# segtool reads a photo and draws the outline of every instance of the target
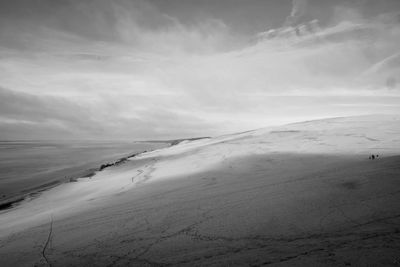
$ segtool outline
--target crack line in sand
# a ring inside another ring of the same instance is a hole
[[[134,183],[135,178],[136,178],[141,175],[144,171],[145,170],[140,169],[136,171],[139,173],[133,177],[132,177],[131,181],[132,179],[132,183]]]
[[[137,170],[137,174],[131,178],[131,182],[134,183],[136,179],[136,184],[142,183],[150,179],[151,178],[150,174],[156,170],[157,169],[153,166],[157,163],[158,160],[155,158],[151,160],[154,162],[145,165],[142,169]],[[138,180],[136,178],[141,177],[139,176],[143,176],[143,178]]]
[[[144,176],[145,179],[144,179],[141,181],[138,182],[142,182],[142,183],[150,179],[151,178],[151,174],[157,169],[154,167],[155,165],[158,161],[158,159],[154,158],[153,160],[154,162],[150,165],[149,166],[149,170]]]
[[[44,246],[42,250],[42,255],[48,265],[49,266],[51,267],[52,266],[49,261],[48,258],[47,258],[45,253],[49,243],[51,239],[53,228],[53,215],[51,215],[50,229],[49,232],[47,239]]]

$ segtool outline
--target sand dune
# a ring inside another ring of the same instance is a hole
[[[37,198],[25,202],[13,209],[0,213],[0,266],[31,266],[35,265],[72,266],[98,265],[103,266],[191,266],[196,265],[231,266],[288,265],[292,266],[389,265],[400,264],[398,253],[400,246],[400,117],[376,115],[312,121],[181,143],[175,146],[150,152],[131,158],[123,164],[105,169],[91,178],[80,179],[75,183],[64,184],[45,192]],[[380,154],[378,160],[368,160],[369,154]]]

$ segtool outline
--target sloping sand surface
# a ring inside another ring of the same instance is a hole
[[[105,169],[91,178],[81,179],[77,182],[62,185],[45,192],[41,196],[0,214],[0,266],[178,266],[259,266],[263,265],[282,266],[395,266],[400,264],[400,145],[400,118],[393,116],[365,116],[314,121],[189,142],[143,154],[130,159],[123,164]],[[377,160],[368,160],[369,154],[380,154]]]

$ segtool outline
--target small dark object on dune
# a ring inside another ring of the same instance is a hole
[[[102,164],[99,169],[101,171],[106,168],[114,165],[115,164],[107,163],[106,164]]]
[[[136,156],[141,153],[135,153],[130,155],[126,157],[124,157],[119,159],[113,163],[106,163],[101,165],[99,169],[99,171],[105,170],[104,169],[109,167],[114,166],[121,164],[125,162],[130,158],[132,157],[136,157]],[[143,153],[147,152],[146,151],[142,152]]]

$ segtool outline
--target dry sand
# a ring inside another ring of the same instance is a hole
[[[89,179],[81,179],[76,183],[65,184],[44,192],[41,196],[0,214],[0,266],[154,266],[258,266],[262,265],[283,266],[400,266],[400,155],[400,118],[393,116],[366,116],[315,121],[184,143],[172,147],[151,152],[130,159],[126,163],[108,168]],[[368,160],[369,154],[380,154],[378,160]]]

